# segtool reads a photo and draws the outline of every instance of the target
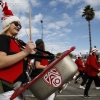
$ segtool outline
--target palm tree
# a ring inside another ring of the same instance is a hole
[[[90,46],[90,51],[89,51],[90,53],[92,49],[91,36],[91,31],[90,26],[90,22],[94,17],[95,16],[94,9],[90,7],[92,6],[88,5],[82,10],[84,10],[82,16],[83,17],[85,17],[86,21],[88,21],[89,34],[89,38]]]

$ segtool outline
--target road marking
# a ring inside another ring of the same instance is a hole
[[[84,96],[82,95],[56,95],[56,97],[63,97],[70,96],[68,97],[72,96],[70,97],[74,96],[76,97],[80,96]],[[88,95],[91,96],[98,96],[94,94],[95,95]],[[24,95],[27,96],[32,96],[30,95]]]
[[[80,96],[84,96],[82,95],[56,95],[56,97],[59,97],[70,96],[68,97],[72,96],[70,97],[74,96],[78,96],[76,97]],[[88,95],[91,96],[98,96],[96,95]]]

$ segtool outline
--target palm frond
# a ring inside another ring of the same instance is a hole
[[[90,5],[86,5],[88,6],[84,6],[86,7],[84,8],[82,13],[82,17],[85,17],[86,20],[89,21],[93,19],[95,15],[93,7],[92,9]]]

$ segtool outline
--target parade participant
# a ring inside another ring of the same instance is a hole
[[[79,88],[85,89],[84,86],[86,83],[88,79],[88,75],[87,74],[89,70],[88,71],[89,67],[89,58],[91,57],[92,53],[90,53],[86,60],[85,65],[84,71],[84,75],[83,79]]]
[[[98,51],[95,47],[92,51],[92,54],[89,59],[89,66],[87,74],[89,77],[89,78],[84,91],[84,98],[90,98],[90,95],[89,97],[88,92],[91,86],[93,80],[95,80],[96,83],[98,83],[98,87],[100,87],[100,85],[97,74],[100,70],[99,65],[98,67],[98,62],[96,58],[97,53],[98,55]]]
[[[1,33],[0,36],[0,100],[10,100],[11,95],[13,94],[15,89],[19,87],[21,84],[25,82],[26,77],[24,69],[25,65],[24,67],[24,58],[30,54],[35,54],[34,48],[35,48],[33,41],[29,41],[28,44],[27,42],[25,48],[23,48],[23,51],[20,47],[17,40],[14,40],[16,39],[12,37],[16,37],[21,28],[21,24],[20,20],[16,15],[15,17],[11,10],[9,10],[9,9],[6,2],[4,3],[1,2],[0,4],[1,4],[3,9],[2,11],[3,15],[2,20],[2,29],[3,29],[0,33]],[[13,100],[22,100],[22,98],[17,97]]]
[[[83,81],[81,82],[80,88],[82,88],[83,89],[82,87],[84,87],[84,85],[86,84],[87,81],[88,81],[88,76],[87,74],[89,70],[89,58],[91,58],[92,53],[89,54],[89,56],[88,56],[85,64],[85,68],[84,68],[84,77],[83,77]],[[98,85],[97,81],[94,80],[95,86],[98,91],[100,88]],[[99,80],[99,77],[98,80]],[[86,89],[84,88],[84,89]]]
[[[99,54],[96,55],[97,60],[99,60]],[[96,46],[95,45],[93,49],[97,49],[98,50]]]
[[[77,83],[78,80],[81,76],[83,80],[83,75],[84,65],[82,60],[82,56],[79,54],[78,53],[78,57],[75,61],[76,65],[77,63],[79,74],[75,79],[75,83]]]
[[[33,68],[34,66],[33,70],[34,68],[34,72],[33,72],[31,77],[33,77],[33,78],[40,74],[47,66],[49,63],[48,59],[36,58],[34,60]],[[38,39],[34,42],[36,43],[36,48],[40,49],[41,50],[45,51],[45,45],[43,40],[42,39]],[[53,94],[48,97],[47,100],[54,100],[55,94],[54,92]],[[39,51],[37,51],[36,54],[39,55],[44,56],[47,55]]]

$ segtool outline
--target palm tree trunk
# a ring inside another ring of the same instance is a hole
[[[91,39],[91,32],[90,25],[90,21],[88,21],[88,25],[89,31],[89,38],[90,48],[89,52],[93,51],[92,50],[92,46]]]

